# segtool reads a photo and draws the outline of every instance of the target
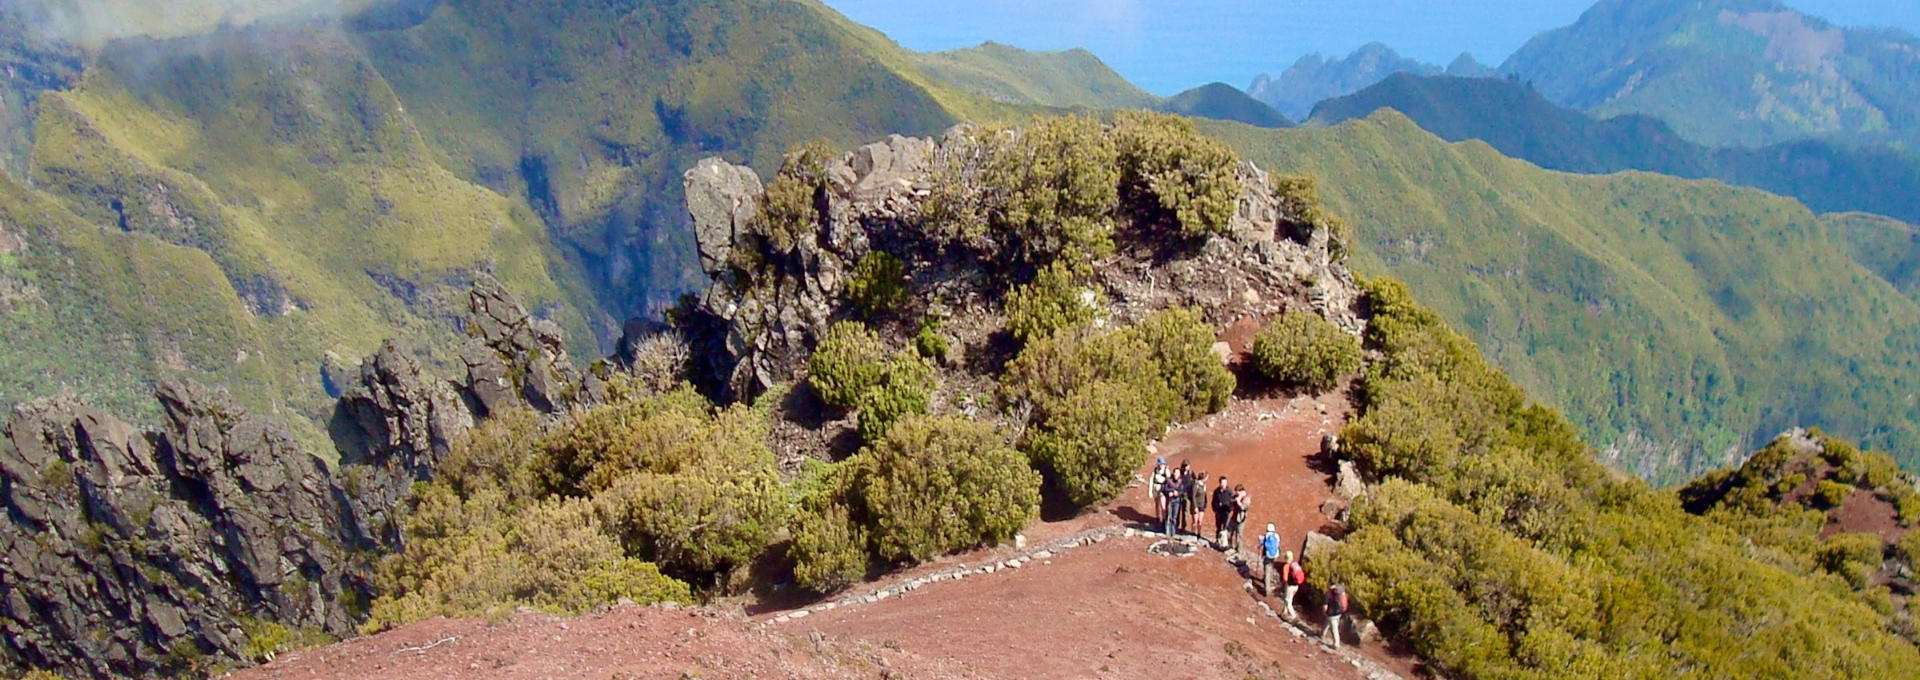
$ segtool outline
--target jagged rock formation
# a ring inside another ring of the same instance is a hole
[[[97,677],[186,670],[204,656],[240,660],[250,637],[245,624],[256,619],[341,636],[351,634],[358,616],[353,603],[366,601],[366,544],[356,515],[345,508],[347,493],[319,461],[296,447],[284,428],[235,406],[225,392],[172,381],[161,383],[157,396],[168,417],[164,432],[146,432],[68,397],[17,406],[7,424],[0,452],[0,481],[9,521],[0,536],[0,624],[10,662]]]
[[[137,676],[203,670],[210,664],[246,661],[249,642],[264,623],[339,637],[352,636],[370,598],[368,572],[378,554],[400,548],[395,515],[416,480],[426,479],[458,435],[498,409],[527,405],[552,414],[596,395],[595,379],[574,369],[554,325],[531,316],[499,283],[482,274],[471,292],[469,374],[462,383],[434,378],[393,341],[352,369],[330,360],[329,378],[343,391],[331,429],[342,456],[337,470],[299,448],[281,425],[238,408],[225,391],[177,381],[162,382],[156,394],[168,421],[164,430],[149,433],[70,397],[20,404],[5,424],[0,447],[0,497],[8,513],[0,537],[0,671],[49,667],[75,676]]]
[[[823,221],[816,230],[792,235],[791,247],[744,266],[736,252],[755,248],[767,229],[755,222],[767,190],[751,169],[708,158],[684,175],[685,190],[704,269],[714,282],[696,304],[697,318],[687,321],[701,375],[722,399],[749,398],[793,376],[803,358],[835,318],[850,271],[861,258],[877,247],[908,259],[909,286],[933,313],[973,319],[994,314],[981,293],[988,288],[976,263],[919,245],[922,211],[944,173],[980,192],[969,180],[980,175],[981,155],[962,125],[936,140],[891,136],[824,163],[825,189],[816,199]],[[1352,274],[1336,255],[1332,235],[1301,216],[1287,214],[1267,173],[1244,161],[1236,170],[1242,189],[1230,237],[1208,239],[1195,254],[1170,259],[1126,250],[1095,264],[1095,279],[1108,298],[1115,321],[1132,322],[1155,310],[1184,305],[1202,310],[1209,321],[1222,326],[1244,316],[1265,319],[1288,309],[1311,309],[1358,334],[1364,325],[1354,306],[1361,294]]]

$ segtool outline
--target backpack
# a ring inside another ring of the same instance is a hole
[[[1303,585],[1306,581],[1303,568],[1296,562],[1286,565],[1284,577],[1284,582],[1289,585]]]

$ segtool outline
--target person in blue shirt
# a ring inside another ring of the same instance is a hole
[[[1276,565],[1280,556],[1280,538],[1273,524],[1269,523],[1266,527],[1266,532],[1261,538],[1262,576],[1263,594],[1270,597],[1275,592],[1274,581],[1277,574]]]

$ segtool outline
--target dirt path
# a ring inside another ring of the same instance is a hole
[[[1344,655],[1332,653],[1269,616],[1261,601],[1278,611],[1282,605],[1249,589],[1247,575],[1210,548],[1184,559],[1147,553],[1157,536],[1123,535],[1026,562],[1019,568],[982,573],[982,565],[999,565],[1051,541],[1104,527],[1150,525],[1153,508],[1144,485],[1133,487],[1107,509],[1062,522],[1040,523],[1027,531],[1028,549],[983,551],[949,558],[856,591],[828,609],[816,609],[797,619],[789,612],[768,612],[764,619],[776,630],[818,632],[842,638],[876,640],[926,658],[950,661],[992,677],[1049,678],[1113,677],[1352,678],[1386,671],[1414,678],[1415,663],[1373,642],[1358,649],[1365,672]],[[1265,524],[1272,521],[1289,547],[1298,551],[1307,532],[1325,528],[1320,503],[1331,497],[1328,473],[1315,467],[1321,435],[1342,423],[1344,404],[1279,399],[1234,402],[1226,412],[1169,434],[1156,448],[1172,465],[1189,459],[1195,468],[1248,486],[1255,499],[1245,540],[1250,550]],[[1310,618],[1301,625],[1309,634],[1319,631],[1319,619]]]
[[[385,678],[618,679],[704,677],[835,678],[1298,678],[1314,680],[1416,676],[1415,663],[1374,643],[1331,652],[1312,640],[1321,625],[1314,617],[1293,628],[1268,613],[1280,604],[1259,595],[1223,553],[1203,548],[1187,558],[1148,553],[1159,537],[1125,529],[1150,525],[1152,505],[1142,484],[1104,509],[1063,521],[1037,523],[1024,533],[1025,547],[1006,546],[942,558],[800,611],[773,603],[724,605],[742,613],[729,614],[710,608],[618,607],[603,613],[568,619],[526,613],[505,622],[433,620],[324,648],[286,655],[276,662],[233,675],[244,680],[291,678]],[[1188,459],[1195,468],[1248,486],[1255,499],[1245,540],[1250,549],[1266,522],[1274,523],[1289,547],[1298,550],[1306,532],[1323,529],[1321,502],[1330,497],[1328,473],[1314,466],[1321,435],[1341,424],[1342,404],[1277,399],[1233,402],[1225,412],[1171,433],[1156,447],[1173,465]]]

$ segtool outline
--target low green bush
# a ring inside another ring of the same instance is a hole
[[[1049,417],[1044,425],[1028,437],[1026,449],[1035,467],[1041,470],[1048,483],[1077,507],[1084,508],[1101,504],[1117,496],[1132,481],[1134,472],[1146,458],[1147,417],[1144,404],[1136,392],[1125,384],[1098,381],[1076,390]]]
[[[898,258],[885,252],[876,250],[863,257],[856,265],[845,287],[846,297],[861,314],[870,319],[878,318],[892,314],[902,309],[909,300],[908,281],[905,264]]]
[[[1855,489],[1851,485],[1831,480],[1821,480],[1816,486],[1812,499],[1815,507],[1824,510],[1838,508]]]
[[[890,562],[922,561],[958,550],[1008,540],[1037,514],[1040,479],[1022,454],[1012,448],[992,424],[954,416],[908,415],[893,425],[884,436],[844,463],[857,467],[852,496],[861,500],[875,555]]]
[[[792,563],[795,585],[812,592],[826,594],[839,591],[863,578],[868,568],[867,536],[865,530],[850,519],[847,508],[838,502],[819,502],[817,507],[802,507],[796,511],[788,555]]]
[[[1189,120],[1175,115],[1136,111],[1117,113],[1112,133],[1121,170],[1119,199],[1141,228],[1150,233],[1188,239],[1227,233],[1241,192],[1237,174],[1238,157],[1224,142],[1198,134]]]
[[[1880,535],[1873,533],[1839,533],[1824,539],[1815,552],[1815,561],[1820,569],[1841,577],[1853,588],[1857,590],[1865,588],[1874,573],[1878,571],[1882,564],[1884,542]]]
[[[1079,276],[1064,263],[1056,263],[1040,270],[1033,280],[1009,292],[1005,303],[1007,329],[1018,339],[1024,343],[1045,337],[1059,330],[1081,326],[1093,322],[1098,304],[1097,297],[1091,305],[1088,300],[1095,293],[1079,285]]]
[[[1284,384],[1304,386],[1319,392],[1336,388],[1341,378],[1360,370],[1362,363],[1362,355],[1357,339],[1323,317],[1310,312],[1291,312],[1282,315],[1256,336],[1252,351],[1254,366],[1264,377]]]
[[[877,441],[901,418],[910,414],[926,414],[937,377],[933,366],[916,352],[902,351],[885,364],[878,381],[859,395],[854,402],[858,412],[858,427],[862,440],[866,442]]]
[[[860,396],[880,381],[886,370],[886,348],[877,335],[860,322],[839,322],[830,327],[809,359],[808,383],[824,403],[840,408],[853,408]]]
[[[943,364],[948,361],[951,350],[950,344],[945,336],[941,334],[940,322],[932,317],[928,317],[922,323],[913,340],[914,347],[922,356],[938,364]]]

